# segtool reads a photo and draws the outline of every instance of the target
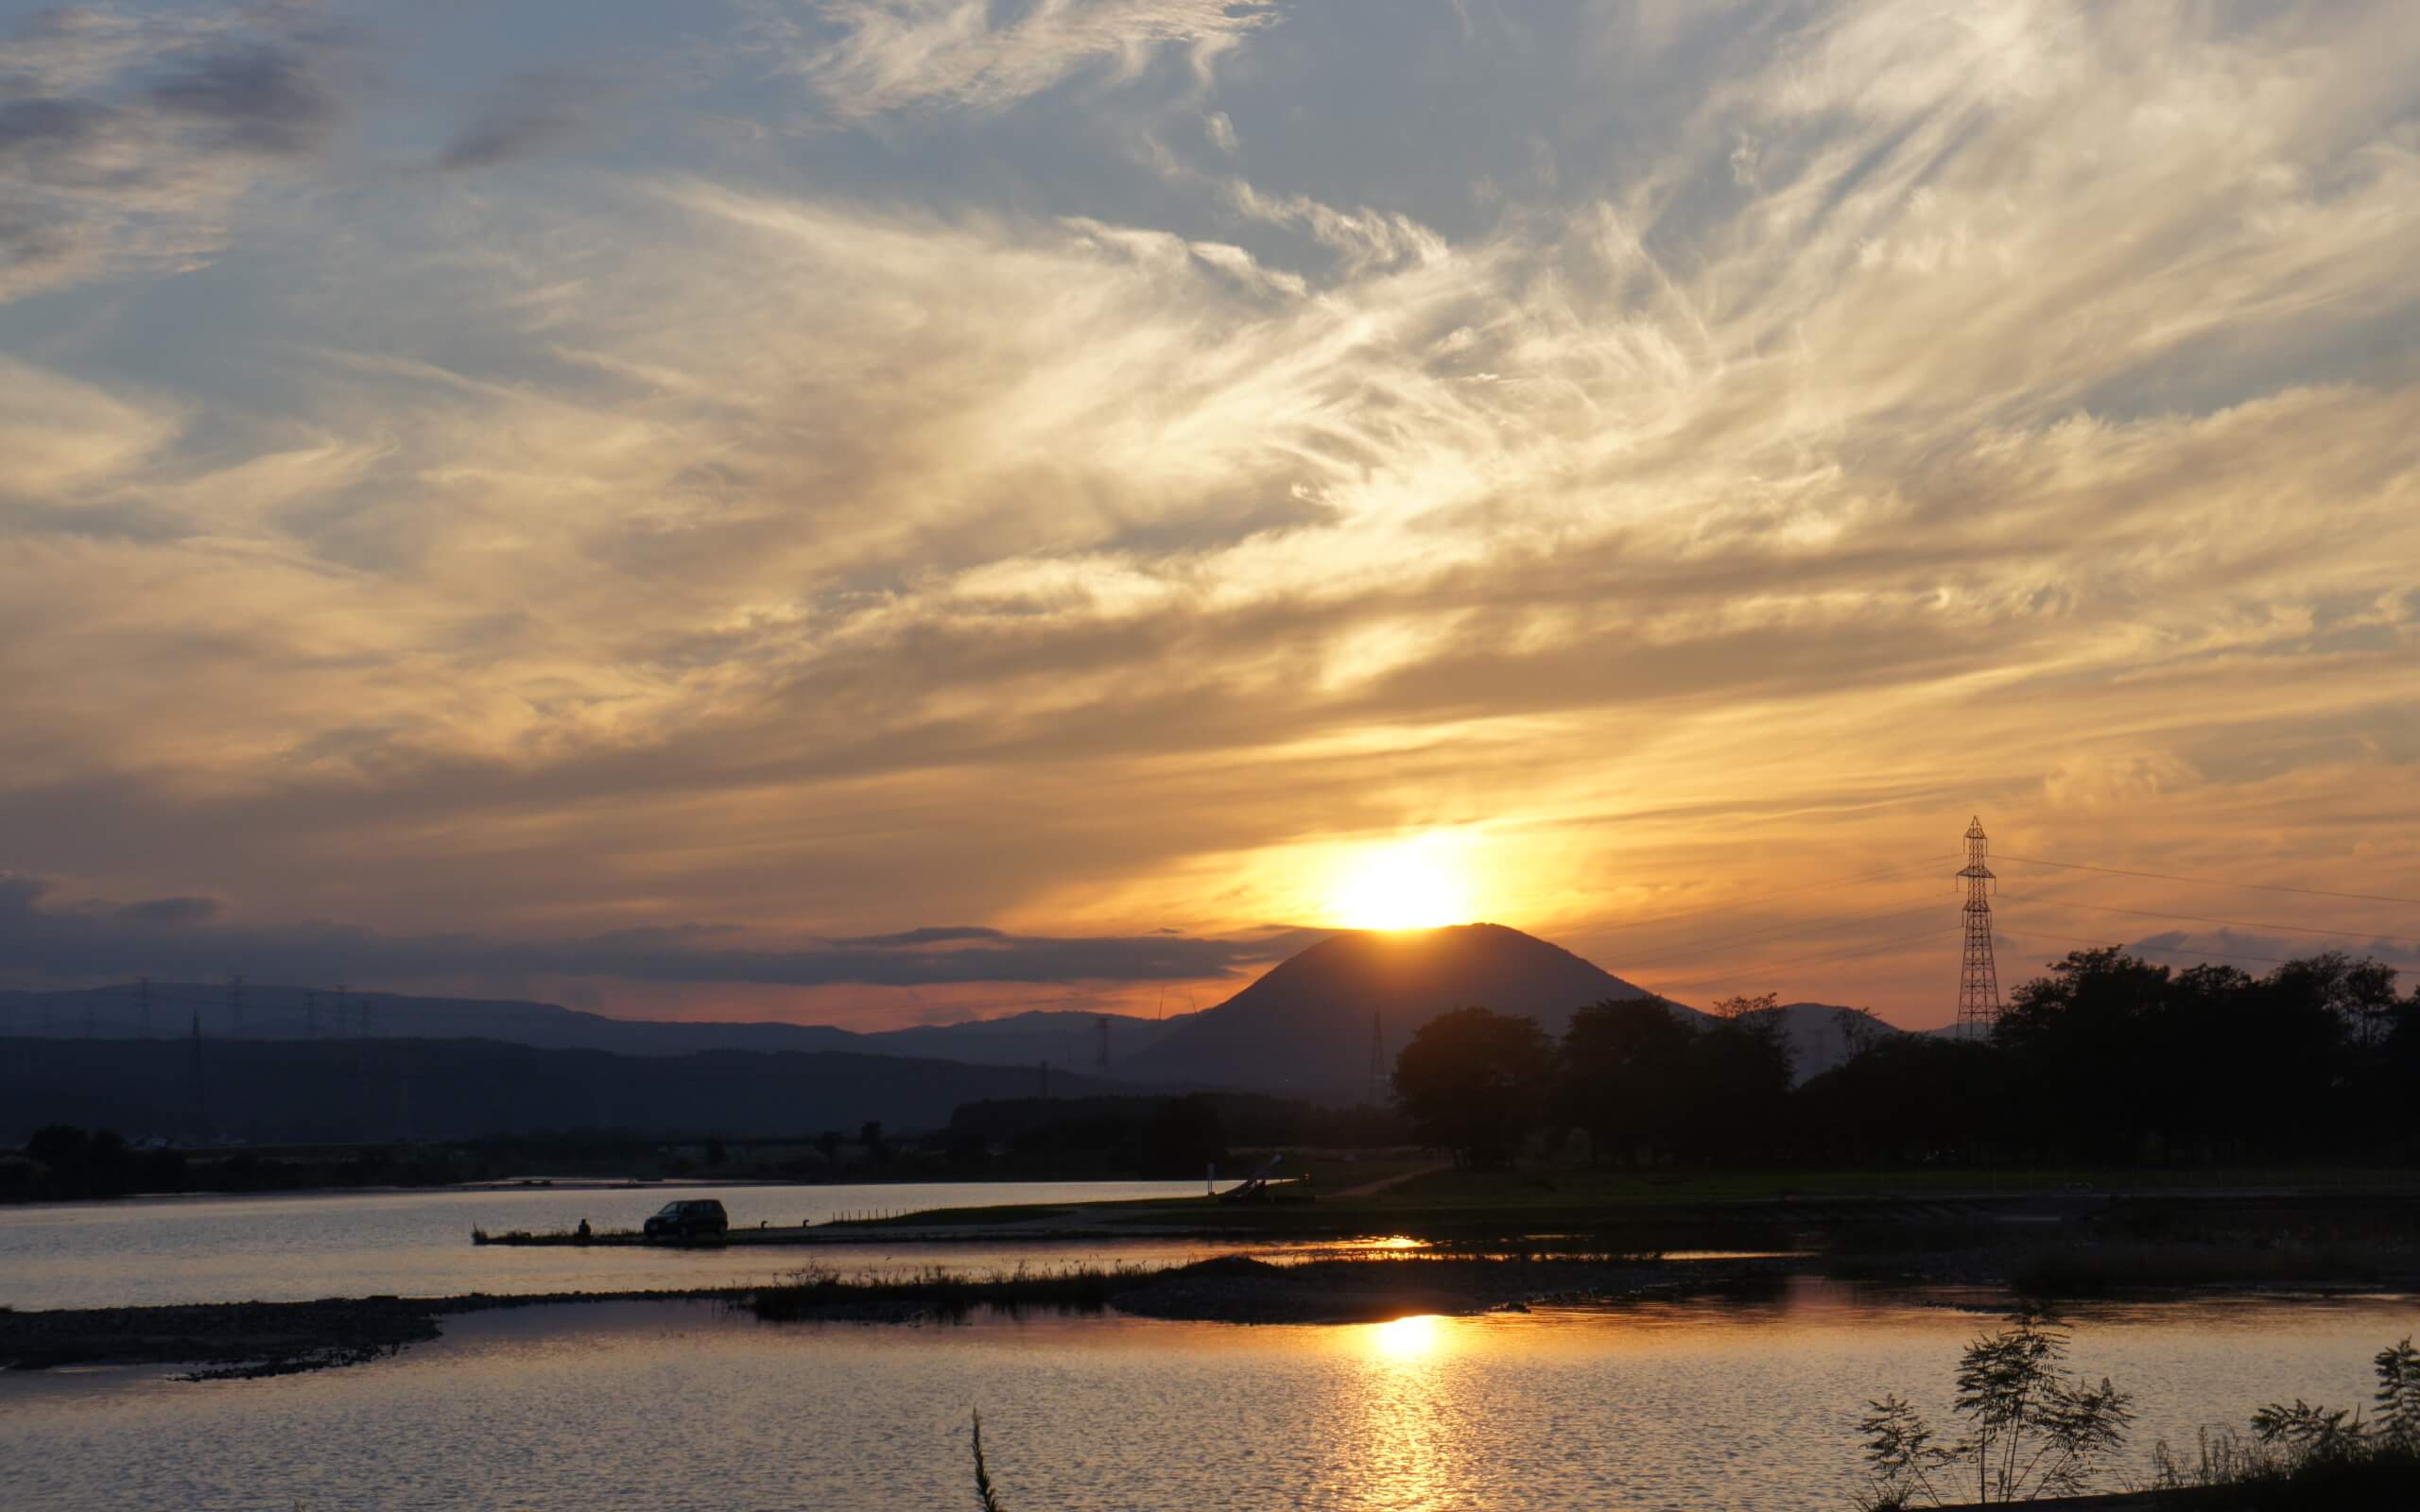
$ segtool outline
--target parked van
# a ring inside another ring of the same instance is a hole
[[[692,1240],[703,1237],[722,1238],[728,1231],[729,1222],[724,1205],[717,1199],[683,1199],[668,1203],[645,1222],[643,1231],[644,1237]]]

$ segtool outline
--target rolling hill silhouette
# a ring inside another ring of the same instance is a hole
[[[1326,1101],[1359,1102],[1368,1092],[1373,1017],[1380,1025],[1386,1067],[1418,1026],[1450,1008],[1472,1005],[1535,1017],[1549,1035],[1560,1036],[1573,1010],[1595,1002],[1649,994],[1564,949],[1507,926],[1479,923],[1421,931],[1340,933],[1288,958],[1236,996],[1185,1021],[1155,1043],[1111,1068],[1119,1079],[1172,1086],[1225,1087],[1281,1092]]]
[[[359,993],[341,999],[294,987],[251,984],[239,1019],[223,986],[155,982],[147,1017],[131,985],[39,993],[0,991],[0,1005],[26,1054],[69,1057],[98,1079],[68,1109],[146,1129],[178,1127],[190,1109],[183,1042],[197,1016],[213,1057],[263,1069],[259,1102],[252,1105],[257,1137],[296,1137],[305,1108],[279,1091],[268,1067],[350,1066],[373,1045],[389,1059],[418,1042],[429,1057],[416,1124],[424,1128],[512,1129],[647,1116],[646,1126],[710,1127],[715,1100],[691,1089],[721,1081],[733,1132],[766,1130],[786,1119],[818,1128],[876,1117],[902,1130],[937,1126],[961,1100],[1029,1094],[1042,1061],[1053,1064],[1063,1095],[1086,1074],[1135,1091],[1208,1089],[1273,1093],[1346,1106],[1369,1099],[1372,1019],[1380,1025],[1383,1073],[1417,1028],[1441,1012],[1469,1004],[1532,1017],[1557,1037],[1579,1006],[1650,994],[1561,947],[1503,925],[1474,924],[1420,931],[1339,933],[1297,954],[1217,1007],[1166,1021],[1056,1010],[862,1034],[824,1025],[622,1020],[541,1003]],[[1900,1032],[1854,1009],[1800,1002],[1780,1010],[1801,1082],[1846,1058],[1865,1039]],[[1110,1024],[1110,1066],[1094,1066],[1102,1023]],[[648,1099],[621,1095],[623,1082],[664,1090]],[[1693,1025],[1712,1022],[1697,1009],[1675,1004],[1672,1011]],[[75,1090],[61,1083],[25,1089],[54,1099]],[[479,1072],[509,1064],[515,1076],[483,1081]],[[366,1125],[384,1131],[394,1116],[383,1109]],[[100,1095],[118,1074],[117,1101]]]
[[[1094,1061],[1102,1022],[1110,1023],[1110,1054],[1120,1059],[1171,1031],[1186,1015],[1161,1020],[1071,1010],[1034,1010],[988,1019],[867,1032],[781,1022],[657,1021],[617,1018],[541,1002],[424,996],[362,990],[346,996],[289,985],[251,983],[238,1017],[224,985],[163,981],[150,986],[150,1012],[145,1014],[133,984],[49,991],[0,990],[0,1034],[182,1040],[195,1018],[212,1040],[301,1040],[365,1037],[421,1040],[486,1040],[538,1048],[591,1050],[643,1057],[688,1056],[717,1051],[833,1052],[1030,1068],[1045,1059],[1063,1069],[1087,1069]]]
[[[942,1127],[964,1103],[1033,1096],[1039,1080],[1033,1069],[839,1052],[710,1051],[684,1055],[636,1056],[580,1049],[544,1049],[492,1040],[212,1040],[205,1045],[206,1084],[197,1081],[192,1048],[172,1040],[18,1040],[0,1042],[0,1146],[19,1143],[43,1124],[59,1123],[209,1143],[230,1139],[274,1143],[470,1138],[579,1128],[611,1128],[669,1136],[806,1138],[824,1128],[852,1129],[876,1119],[897,1135]],[[1088,1077],[1054,1072],[1050,1084],[1061,1096],[1080,1097],[1113,1090]]]

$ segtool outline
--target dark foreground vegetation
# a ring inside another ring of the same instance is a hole
[[[2276,1160],[2411,1165],[2420,1154],[2420,997],[2398,997],[2392,969],[2335,953],[2291,962],[2258,979],[2223,965],[2172,971],[2111,949],[2075,952],[2017,989],[1989,1042],[1876,1031],[1845,1063],[1793,1088],[1789,1051],[1769,1000],[1732,1000],[1714,1027],[1691,1028],[1654,998],[1609,1001],[1580,1010],[1558,1043],[1530,1020],[1469,1006],[1430,1021],[1400,1053],[1394,1074],[1395,1097],[1420,1139],[1472,1165],[1498,1166],[1582,1144],[1588,1161],[1642,1166],[2014,1167],[2075,1163],[2161,1168]]]
[[[1953,1409],[1962,1425],[1957,1437],[1944,1440],[1915,1408],[1893,1394],[1870,1402],[1860,1425],[1871,1481],[1866,1512],[1904,1512],[1908,1508],[1997,1505],[2083,1495],[2093,1489],[2126,1441],[2133,1419],[2132,1396],[2104,1378],[2097,1383],[2065,1371],[2069,1332],[2040,1314],[2020,1313],[2006,1328],[1973,1340],[1960,1359]],[[2338,1512],[2382,1512],[2420,1505],[2420,1352],[2408,1338],[2376,1354],[2375,1417],[2365,1421],[2360,1410],[2273,1402],[2254,1414],[2247,1434],[2204,1431],[2189,1463],[2164,1441],[2154,1447],[2152,1482],[2140,1505],[2223,1509],[2334,1509]]]
[[[1869,1403],[1861,1423],[1870,1488],[1858,1503],[1862,1512],[1961,1511],[2021,1503],[2124,1512],[2404,1512],[2420,1503],[2420,1353],[2409,1339],[2377,1354],[2376,1416],[2365,1422],[2359,1411],[2274,1402],[2254,1414],[2248,1434],[2204,1432],[2189,1464],[2163,1441],[2154,1447],[2150,1484],[2105,1496],[2093,1494],[2129,1436],[2133,1397],[2105,1378],[2097,1383],[2065,1370],[2069,1332],[2040,1314],[2020,1313],[2004,1328],[1973,1340],[1959,1361],[1953,1411],[1962,1425],[1957,1438],[1945,1441],[1914,1408],[1894,1395]],[[1007,1504],[991,1476],[978,1409],[972,1416],[971,1450],[978,1506],[1003,1512]]]

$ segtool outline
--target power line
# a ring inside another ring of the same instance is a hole
[[[1769,971],[1789,967],[1854,957],[1921,939],[1936,938],[1951,926],[1939,925],[1920,932],[1855,947],[1769,962],[1757,962],[1708,977],[1671,983],[1649,988],[1669,997],[1663,988],[1685,988],[1734,980],[1751,971]]]
[[[1748,904],[1818,889],[1854,885],[1888,880],[1926,870],[1939,863],[1927,861],[1864,874],[1826,879],[1792,887],[1651,918],[1601,926],[1599,933],[1618,933],[1685,919],[1735,911]]]
[[[2003,928],[2000,933],[2021,936],[2083,945],[2096,949],[2115,949],[2128,952],[2140,951],[2179,955],[2260,962],[2274,965],[2295,964],[2291,958],[2244,954],[2199,950],[2182,947],[2164,947],[2146,945],[2113,945],[2103,940],[2051,934],[2036,931]]]
[[[2205,878],[2002,854],[1996,858],[2005,861],[2115,875],[2345,900],[2394,903],[2420,907],[2420,899],[2384,895],[2376,895]]]
[[[1754,931],[1738,935],[1721,936],[1680,942],[1666,951],[1647,953],[1648,970],[1659,958],[1668,960],[1681,954],[1707,951],[1733,945],[1793,938],[1836,928],[1842,925],[1903,917],[1930,911],[1938,905],[1928,903],[1876,910],[1862,914],[1828,918],[1811,924],[1772,931]]]
[[[2232,927],[2322,935],[2366,940],[2397,942],[2410,938],[2420,938],[2378,931],[2347,931],[2322,927],[2221,919],[2204,916],[2188,916],[2062,900],[2004,897],[2004,901],[2027,904],[2074,908],[2168,920],[2198,922]]]

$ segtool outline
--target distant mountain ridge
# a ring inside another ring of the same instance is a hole
[[[1908,1033],[1867,1010],[1808,1002],[1783,1005],[1776,1010],[1781,1017],[1784,1037],[1792,1053],[1793,1081],[1802,1083],[1852,1058],[1865,1044],[1880,1039]]]
[[[968,1082],[957,1068],[1021,1068],[1021,1074],[1077,1074],[1134,1091],[1212,1089],[1270,1093],[1350,1107],[1372,1098],[1372,1031],[1376,1024],[1380,1098],[1396,1055],[1424,1022],[1451,1008],[1474,1005],[1535,1017],[1549,1036],[1560,1036],[1578,1007],[1652,994],[1558,946],[1503,925],[1474,924],[1422,931],[1339,933],[1299,953],[1214,1008],[1163,1020],[1044,1009],[977,1021],[859,1034],[829,1025],[624,1020],[538,1002],[331,992],[249,983],[237,997],[223,984],[153,983],[148,1040],[185,1038],[198,1013],[205,1039],[215,1041],[482,1040],[538,1050],[596,1052],[657,1060],[746,1052],[790,1060],[790,1074],[823,1099],[845,1079],[823,1080],[824,1070],[878,1057],[920,1066],[866,1079],[892,1122],[948,1115],[936,1098],[910,1094],[916,1082],[996,1095],[1039,1084]],[[122,1042],[143,1037],[137,992],[126,985],[57,992],[0,991],[0,1035],[84,1039],[89,1012],[92,1039]],[[1858,1009],[1795,1002],[1778,1009],[1800,1082],[1845,1061],[1867,1039],[1903,1032]],[[1677,1003],[1672,1011],[1693,1024],[1711,1023],[1711,1015]]]
[[[991,1019],[861,1033],[833,1026],[769,1022],[700,1022],[620,1019],[542,1002],[331,991],[271,984],[246,984],[239,1007],[225,985],[163,982],[150,985],[149,1039],[187,1037],[197,1014],[205,1038],[276,1040],[356,1038],[458,1040],[481,1039],[546,1049],[581,1049],[656,1057],[718,1051],[831,1052],[948,1060],[968,1064],[1095,1068],[1105,1021],[1112,1061],[1135,1054],[1175,1029],[1189,1014],[1156,1020],[1083,1011],[1035,1010]],[[121,985],[50,992],[0,990],[0,1033],[43,1036],[83,1037],[88,1010],[94,1037],[115,1040],[143,1037],[143,1013],[137,988]]]
[[[871,1119],[897,1135],[942,1127],[967,1103],[1036,1096],[1043,1080],[1033,1069],[833,1052],[704,1052],[689,1056],[646,1057],[476,1040],[413,1038],[357,1040],[247,1040],[208,1042],[199,1064],[188,1047],[164,1040],[9,1040],[0,1056],[0,1145],[17,1144],[50,1122],[209,1143],[323,1143],[406,1139],[451,1140],[588,1127],[666,1135],[807,1139],[823,1129],[853,1131]],[[1098,1080],[1052,1071],[1047,1087],[1059,1096],[1079,1097],[1114,1090]]]

